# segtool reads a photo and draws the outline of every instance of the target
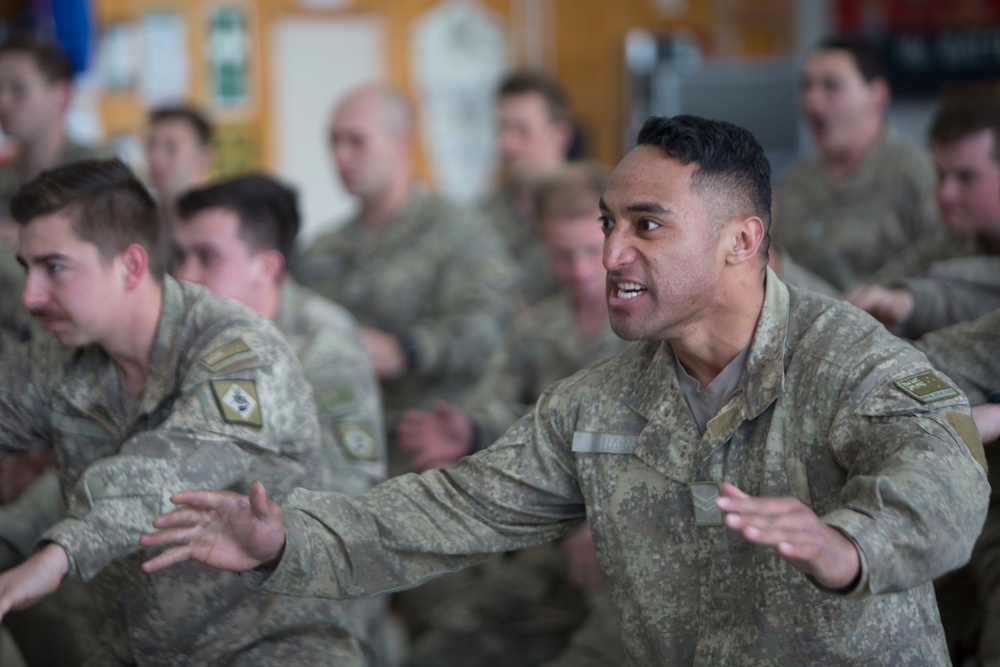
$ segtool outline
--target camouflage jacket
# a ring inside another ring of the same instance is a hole
[[[25,178],[22,166],[17,160],[0,167],[0,217],[8,215],[7,210],[10,201],[24,182]],[[61,165],[80,160],[95,158],[106,158],[111,155],[107,149],[100,147],[91,147],[79,145],[68,141],[54,166]]]
[[[226,489],[246,493],[254,480],[261,480],[279,498],[296,486],[320,489],[324,466],[315,407],[296,357],[272,324],[242,305],[165,277],[162,308],[151,356],[150,372],[141,398],[130,407],[113,362],[98,346],[66,349],[50,337],[34,339],[0,361],[0,449],[10,452],[53,447],[68,512],[41,537],[61,544],[70,556],[71,574],[83,578],[103,614],[104,664],[211,665],[227,663],[243,651],[255,655],[255,664],[294,664],[282,650],[282,634],[319,629],[319,645],[350,664],[361,664],[351,620],[339,604],[313,598],[294,599],[253,593],[229,575],[188,563],[155,577],[142,572],[139,564],[151,555],[137,544],[156,516],[172,509],[170,494],[185,488]]]
[[[554,539],[589,518],[598,555],[621,614],[621,625],[632,665],[945,665],[949,662],[930,579],[967,561],[985,515],[988,491],[985,473],[969,451],[978,445],[965,397],[936,379],[925,358],[858,309],[817,294],[786,287],[769,270],[764,304],[738,390],[700,435],[678,387],[672,352],[665,342],[642,342],[549,388],[529,413],[489,449],[466,458],[453,468],[389,480],[358,499],[297,490],[285,505],[286,548],[280,565],[262,583],[273,592],[351,596],[402,587],[485,558],[484,553],[516,549]],[[863,565],[858,586],[845,596],[823,591],[769,548],[760,548],[718,523],[721,518],[692,483],[726,481],[756,496],[795,496],[857,544]]]
[[[484,374],[460,404],[478,428],[477,448],[482,448],[492,443],[518,419],[525,414],[549,385],[623,349],[627,343],[615,335],[607,321],[601,331],[589,340],[584,340],[575,321],[568,293],[563,291],[518,314],[509,324],[503,345],[494,355]]]
[[[873,277],[873,281],[889,287],[904,288],[910,291],[914,300],[913,310],[897,333],[909,338],[916,338],[928,332],[950,325],[975,319],[1000,307],[1000,256],[989,254],[986,245],[974,237],[957,237],[945,231],[914,243],[896,260],[887,265]]]
[[[501,188],[482,204],[482,211],[505,241],[516,266],[515,273],[514,290],[523,304],[529,305],[554,294],[560,289],[559,283],[552,271],[539,235],[536,222],[518,212],[514,202],[514,196],[510,188]]]
[[[471,385],[501,340],[504,322],[509,315],[507,302],[512,267],[502,241],[480,216],[460,209],[416,186],[409,202],[398,217],[374,233],[353,220],[320,239],[297,260],[296,273],[301,283],[346,308],[362,325],[409,338],[415,348],[416,367],[401,378],[381,383],[390,427],[401,409],[428,404],[434,396],[453,400]]]
[[[343,308],[289,280],[282,288],[280,303],[274,322],[290,343],[304,369],[306,377],[313,389],[318,409],[328,467],[333,476],[324,488],[356,496],[386,478],[385,437],[380,390],[370,358],[361,340],[356,320]]]
[[[830,183],[821,158],[817,156],[804,159],[793,166],[775,191],[774,224],[771,231],[774,240],[799,263],[843,291],[867,279],[911,243],[940,229],[939,214],[935,196],[935,172],[928,152],[904,140],[889,127],[876,147],[849,181],[840,185]]]

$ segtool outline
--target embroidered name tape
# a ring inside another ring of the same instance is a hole
[[[638,445],[638,436],[634,434],[583,432],[576,431],[573,436],[572,451],[584,453],[627,454],[632,454]]]

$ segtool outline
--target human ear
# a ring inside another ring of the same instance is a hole
[[[145,248],[141,244],[135,243],[131,243],[124,251],[121,256],[123,268],[125,272],[124,276],[126,289],[131,290],[138,286],[142,279],[148,271],[149,267],[149,258]]]
[[[730,231],[729,237],[731,245],[728,250],[727,263],[732,264],[739,264],[757,255],[765,233],[764,223],[758,216],[751,216],[741,220],[733,221],[734,226]]]

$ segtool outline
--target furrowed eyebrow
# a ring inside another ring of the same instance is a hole
[[[626,210],[631,213],[654,213],[667,214],[672,213],[670,209],[665,207],[658,203],[654,202],[636,202],[627,206]]]
[[[35,256],[31,259],[31,263],[38,264],[55,261],[67,261],[69,257],[60,253],[48,253]],[[17,259],[20,264],[26,268],[29,265],[21,255],[17,255]]]

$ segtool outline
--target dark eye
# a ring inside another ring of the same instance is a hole
[[[660,227],[660,224],[653,220],[644,218],[640,218],[636,224],[637,228],[641,231],[652,231]]]
[[[610,232],[615,227],[615,223],[607,216],[600,216],[598,219],[601,224],[602,231],[606,234]]]

